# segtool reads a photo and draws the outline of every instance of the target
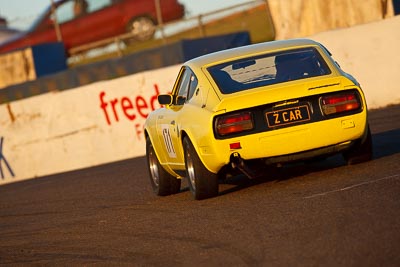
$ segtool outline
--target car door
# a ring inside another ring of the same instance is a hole
[[[183,67],[180,72],[173,91],[173,103],[166,108],[162,116],[159,117],[157,123],[158,136],[161,138],[161,142],[164,146],[168,163],[174,169],[180,169],[184,168],[184,159],[180,133],[181,128],[180,119],[181,116],[190,116],[190,114],[185,114],[185,105],[189,100],[193,93],[197,84],[197,80],[192,72],[189,68]]]
[[[125,26],[123,23],[121,16],[122,8],[121,1],[109,0],[86,0],[88,4],[88,13],[86,18],[84,22],[84,26],[86,30],[86,34],[90,36],[90,42],[101,40],[107,38],[112,37],[125,32]]]
[[[118,15],[117,11],[113,5],[111,0],[70,0],[64,2],[57,7],[56,14],[60,27],[63,41],[67,49],[103,39],[117,33],[113,33],[113,29],[108,29],[113,26]],[[82,7],[76,8],[81,5],[85,5]]]

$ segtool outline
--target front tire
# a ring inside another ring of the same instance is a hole
[[[370,161],[372,158],[373,153],[372,138],[370,129],[368,124],[367,129],[367,131],[366,136],[364,140],[360,140],[348,151],[343,153],[344,158],[346,161],[348,165],[352,165],[357,164],[364,162]]]
[[[157,157],[152,144],[148,136],[146,139],[146,150],[147,164],[149,172],[150,179],[151,185],[155,194],[159,196],[165,196],[178,193],[180,191],[181,183],[181,179],[178,179],[167,172],[161,165]]]
[[[186,177],[187,175],[190,191],[192,192],[194,199],[199,200],[214,197],[218,195],[218,175],[208,171],[201,161],[193,145],[188,137],[183,138],[183,142],[185,157]]]

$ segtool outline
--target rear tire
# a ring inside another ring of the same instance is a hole
[[[183,142],[185,157],[186,177],[187,175],[190,191],[192,192],[194,199],[199,200],[214,197],[218,195],[218,175],[208,171],[201,161],[193,145],[188,137],[183,138]]]
[[[178,179],[167,172],[160,164],[155,152],[152,144],[148,136],[146,139],[146,150],[147,164],[149,172],[150,180],[154,193],[159,196],[165,196],[178,193],[180,191],[181,183],[181,179]]]
[[[139,17],[133,18],[128,24],[126,28],[128,33],[132,33],[134,35],[132,39],[128,39],[124,42],[128,45],[133,43],[136,41],[140,41],[140,42],[149,40],[153,38],[156,30],[156,23],[150,17],[146,16],[141,16]]]
[[[369,161],[372,159],[373,151],[371,131],[370,132],[369,124],[367,127],[367,134],[365,140],[359,140],[350,150],[343,153],[344,158],[346,161],[348,165],[352,165],[357,164],[364,162]]]

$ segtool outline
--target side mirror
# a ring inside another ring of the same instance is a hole
[[[168,94],[161,94],[160,96],[159,94],[157,98],[160,105],[171,105],[173,101],[173,99],[172,95]]]

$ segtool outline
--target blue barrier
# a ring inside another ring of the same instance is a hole
[[[36,77],[37,78],[63,71],[67,69],[66,58],[66,54],[65,49],[63,43],[59,42],[55,42],[53,43],[49,43],[37,45],[31,47],[35,69]]]

